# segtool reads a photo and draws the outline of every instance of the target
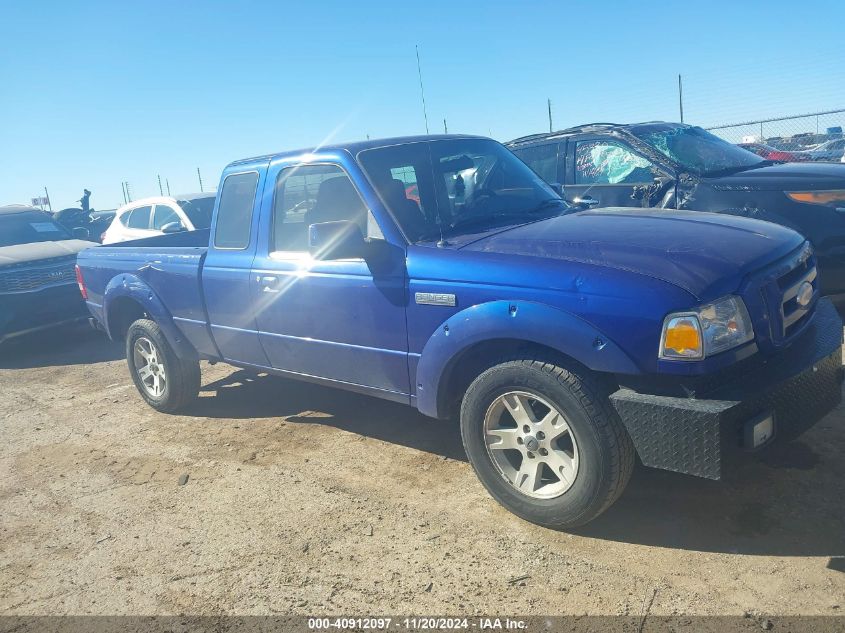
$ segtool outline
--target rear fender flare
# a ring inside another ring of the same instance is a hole
[[[533,302],[500,300],[473,306],[456,313],[438,327],[424,346],[417,366],[416,379],[417,408],[424,414],[434,417],[443,417],[447,413],[441,410],[440,391],[449,387],[440,381],[447,367],[466,350],[480,343],[499,339],[516,340],[551,348],[577,361],[590,369],[601,372],[638,374],[640,370],[629,356],[613,341],[593,326],[575,315],[547,305]]]
[[[196,351],[183,335],[176,325],[171,314],[159,297],[147,283],[135,274],[127,274],[119,275],[111,280],[104,291],[103,304],[104,324],[107,334],[113,339],[111,328],[111,307],[116,299],[124,297],[132,299],[142,306],[145,311],[159,326],[168,342],[181,358],[194,358],[198,356]]]

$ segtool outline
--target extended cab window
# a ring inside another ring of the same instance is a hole
[[[653,181],[654,176],[651,170],[652,165],[650,161],[621,144],[607,141],[580,141],[576,143],[575,164],[575,184],[612,184],[649,183]]]
[[[381,236],[366,206],[346,173],[338,165],[299,165],[283,169],[277,178],[273,212],[272,252],[287,251],[299,252],[308,250],[308,227],[312,224],[335,221],[351,221],[358,224],[363,234]]]
[[[144,207],[139,207],[124,215],[124,217],[129,216],[126,220],[126,226],[130,228],[139,229],[149,229],[152,206],[142,206]]]
[[[537,145],[513,150],[516,155],[539,175],[545,181],[551,183],[558,182],[558,143],[550,143],[552,144]]]
[[[228,175],[224,182],[220,196],[215,233],[214,244],[216,248],[237,249],[245,249],[249,245],[253,207],[259,174],[255,172]]]

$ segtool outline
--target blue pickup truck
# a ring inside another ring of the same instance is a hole
[[[78,256],[79,277],[93,319],[114,339],[124,339],[129,369],[140,394],[153,408],[168,412],[187,406],[198,394],[202,358],[403,402],[436,419],[459,416],[465,451],[480,480],[496,500],[521,517],[549,527],[568,528],[587,523],[611,505],[624,489],[637,456],[645,465],[718,480],[733,458],[800,434],[841,402],[842,322],[828,300],[819,296],[813,249],[796,231],[752,219],[695,212],[622,208],[574,209],[499,142],[471,136],[427,136],[352,143],[239,160],[224,169],[210,229],[88,249]]]

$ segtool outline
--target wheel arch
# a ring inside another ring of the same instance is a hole
[[[477,375],[503,357],[519,352],[543,355],[561,362],[575,362],[590,370],[608,373],[639,373],[638,367],[622,349],[596,328],[579,317],[548,305],[522,301],[495,301],[465,309],[455,314],[437,328],[424,347],[416,369],[417,408],[424,414],[445,419],[454,411],[455,400]]]
[[[178,328],[174,321],[170,312],[155,292],[146,282],[135,275],[125,274],[114,278],[105,289],[103,303],[104,324],[107,333],[112,340],[122,340],[132,322],[140,318],[149,318],[158,324],[168,342],[178,355],[188,358],[196,358],[199,354]]]

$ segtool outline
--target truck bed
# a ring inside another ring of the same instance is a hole
[[[209,229],[165,235],[95,247],[80,253],[77,262],[83,275],[88,293],[88,305],[95,317],[104,324],[103,309],[109,284],[122,283],[131,284],[133,279],[140,279],[155,292],[176,322],[205,324],[206,316],[200,282],[201,267],[208,249]]]

